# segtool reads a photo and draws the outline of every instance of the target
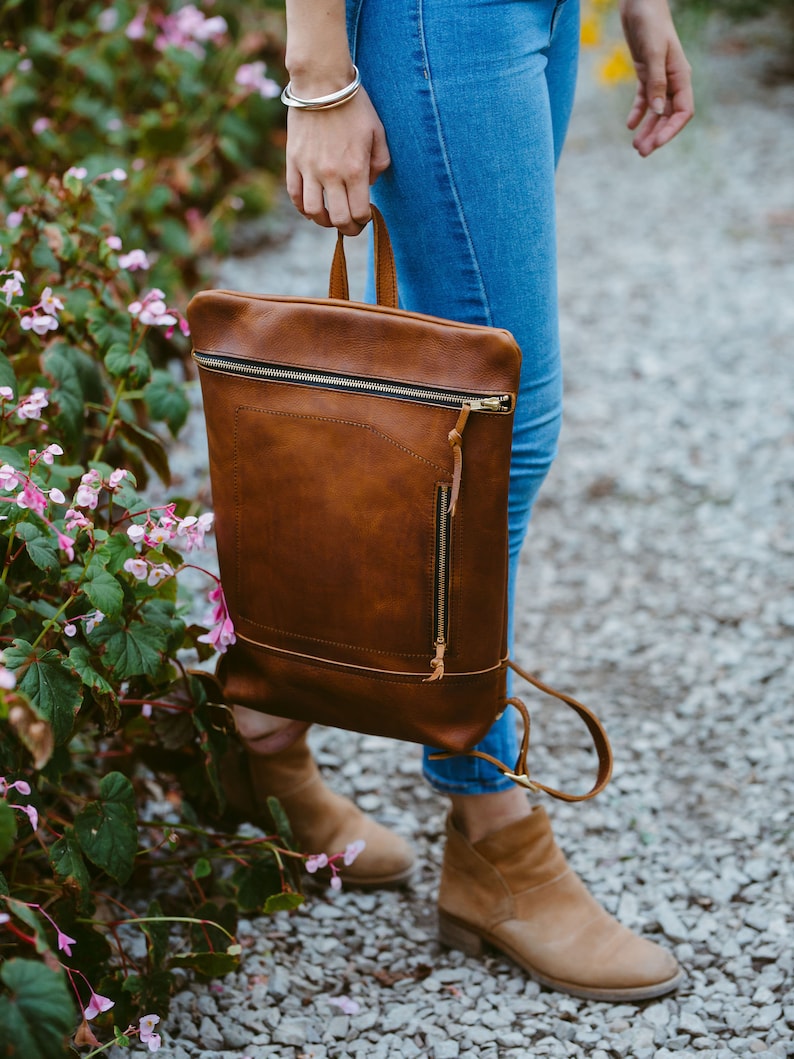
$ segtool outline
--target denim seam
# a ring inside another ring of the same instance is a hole
[[[423,8],[423,0],[417,0],[417,25],[422,53],[423,72],[427,82],[430,102],[435,121],[436,132],[452,195],[469,251],[470,259],[477,277],[479,291],[487,324],[493,327],[493,315],[484,282],[480,263],[477,257],[454,175],[437,103],[433,82],[424,29]]]

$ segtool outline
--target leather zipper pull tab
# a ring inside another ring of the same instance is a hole
[[[435,643],[436,653],[430,664],[433,672],[422,682],[433,682],[442,679],[444,675],[444,657],[446,646],[446,641],[440,637]]]
[[[449,443],[453,453],[453,478],[448,509],[448,514],[454,516],[461,485],[462,471],[462,434],[472,408],[469,403],[464,403],[455,426],[448,434]]]

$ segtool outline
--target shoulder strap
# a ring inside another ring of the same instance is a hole
[[[576,802],[590,799],[602,791],[609,781],[612,772],[613,756],[607,735],[599,719],[588,707],[569,696],[542,683],[511,660],[507,664],[520,676],[539,690],[569,705],[582,719],[590,732],[598,757],[598,770],[595,783],[586,794],[573,794],[560,791],[530,779],[527,759],[530,743],[530,715],[523,701],[517,698],[511,698],[506,701],[518,710],[523,720],[523,734],[519,754],[513,770],[492,755],[478,750],[463,752],[463,756],[473,756],[488,761],[514,782],[535,792],[542,791],[558,799],[568,802]],[[430,760],[440,760],[462,755],[451,752],[430,754]]]

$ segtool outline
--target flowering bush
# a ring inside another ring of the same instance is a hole
[[[0,1058],[51,1059],[74,1053],[67,1041],[94,1054],[117,1042],[158,1050],[169,996],[185,971],[218,976],[236,967],[242,950],[233,937],[237,913],[295,907],[300,901],[297,872],[305,857],[293,849],[288,822],[272,800],[273,834],[255,838],[204,826],[204,810],[223,811],[220,765],[229,743],[227,716],[210,676],[195,669],[235,639],[218,578],[195,561],[213,518],[190,498],[152,499],[154,477],[161,495],[170,483],[167,437],[178,433],[190,409],[182,366],[189,348],[186,321],[166,280],[186,261],[170,246],[176,230],[190,234],[189,204],[214,193],[208,176],[222,147],[214,131],[195,155],[196,115],[166,121],[176,71],[188,102],[229,63],[242,105],[254,95],[264,107],[272,90],[260,61],[242,63],[232,47],[222,61],[215,41],[234,36],[218,2],[208,17],[193,6],[37,5],[36,27],[28,5],[6,0],[0,20],[20,46],[0,52],[0,121],[7,146],[0,170]],[[158,154],[172,139],[157,140],[156,127],[172,130],[181,150],[194,152],[196,182],[178,186],[176,154]],[[333,879],[358,849],[321,856]],[[123,113],[122,129],[108,127],[107,113],[122,102],[142,109]],[[193,614],[204,590],[210,612],[203,623]],[[221,111],[239,134],[243,114]],[[224,150],[232,153],[236,133],[227,131]],[[126,163],[132,147],[144,166]]]
[[[142,3],[77,0],[55,4],[32,4],[6,0],[0,7],[0,100],[0,180],[22,165],[45,180],[72,167],[78,178],[94,179],[101,173],[123,174],[130,192],[119,205],[117,231],[124,243],[123,269],[149,269],[150,284],[173,292],[196,285],[198,256],[212,249],[225,250],[230,227],[243,214],[256,215],[268,206],[282,165],[283,115],[274,78],[282,80],[283,15],[276,0],[256,0],[243,6],[214,0],[206,14],[197,5],[165,0]],[[20,187],[6,186],[12,219],[24,203],[17,199]]]

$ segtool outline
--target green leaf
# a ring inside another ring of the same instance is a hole
[[[62,839],[58,839],[50,848],[49,853],[50,864],[58,877],[65,880],[70,878],[74,880],[81,891],[87,895],[90,885],[90,879],[75,831],[70,827],[65,827]]]
[[[169,372],[157,369],[153,372],[151,380],[144,392],[145,402],[152,417],[166,422],[174,438],[185,423],[190,409],[190,403],[185,393],[184,384],[176,381]]]
[[[152,367],[150,358],[144,349],[140,348],[132,350],[125,344],[114,342],[107,351],[104,361],[108,373],[115,378],[124,379],[130,389],[141,386],[147,382],[151,375]]]
[[[68,346],[64,343],[59,343],[46,351],[44,358],[44,369],[57,383],[57,401],[59,413],[55,421],[71,443],[77,442],[82,433],[86,416],[85,405],[86,397],[80,376]]]
[[[280,911],[288,911],[298,907],[304,903],[305,899],[303,895],[292,892],[282,892],[284,893],[272,894],[266,899],[262,910],[267,914],[274,913]]]
[[[93,648],[103,646],[105,650],[103,660],[106,667],[117,681],[141,676],[155,677],[162,665],[162,652],[166,650],[167,638],[163,630],[154,626],[135,621],[125,628],[106,620],[96,626],[88,638]]]
[[[56,544],[46,537],[38,537],[26,541],[25,547],[29,557],[36,567],[48,574],[53,574],[60,570],[60,554]]]
[[[15,843],[17,832],[17,823],[15,813],[6,800],[0,800],[0,864],[4,860],[13,849]]]
[[[252,860],[248,865],[240,866],[234,871],[231,879],[232,885],[237,889],[237,903],[240,910],[247,912],[262,910],[268,897],[281,894],[282,886],[281,876],[274,856],[269,853]]]
[[[160,438],[155,434],[142,428],[136,424],[126,420],[118,424],[118,435],[140,452],[164,484],[168,486],[171,482],[171,475],[167,452]]]
[[[65,1054],[67,1039],[76,1022],[76,1012],[64,974],[51,969],[39,961],[23,959],[12,959],[0,967],[0,978],[9,991],[8,995],[0,995],[0,1025],[4,1029],[1,1056],[17,1059],[54,1059]]]
[[[115,696],[115,690],[105,677],[94,668],[89,650],[85,646],[79,645],[71,649],[69,653],[69,660],[85,685],[103,695]]]
[[[17,382],[14,370],[11,361],[4,353],[0,353],[0,386],[4,386],[11,387],[15,394],[17,393]]]
[[[75,830],[82,850],[89,859],[122,885],[131,875],[138,846],[138,840],[134,793],[130,781],[120,772],[111,772],[100,781],[99,799],[88,804],[75,818]]]
[[[88,574],[82,585],[82,590],[94,607],[101,611],[109,620],[117,620],[121,613],[124,596],[123,588],[114,575],[93,565],[89,567]]]
[[[288,818],[280,802],[276,797],[271,795],[267,797],[267,808],[273,820],[278,835],[284,840],[289,849],[295,849],[293,832]]]
[[[118,573],[123,567],[124,562],[135,555],[135,547],[124,532],[113,532],[97,551],[96,556],[107,571],[112,574]]]
[[[132,322],[129,314],[102,306],[97,306],[87,312],[88,331],[102,350],[107,350],[115,343],[128,351],[131,342],[132,328]]]
[[[15,639],[11,647],[5,649],[5,665],[16,672],[17,690],[26,695],[34,709],[50,724],[57,744],[65,743],[71,734],[75,716],[82,703],[82,682],[63,655],[53,650],[34,652],[32,646],[24,640]]]
[[[192,872],[194,878],[199,879],[207,877],[212,873],[212,867],[210,862],[207,858],[201,857],[194,864]]]

